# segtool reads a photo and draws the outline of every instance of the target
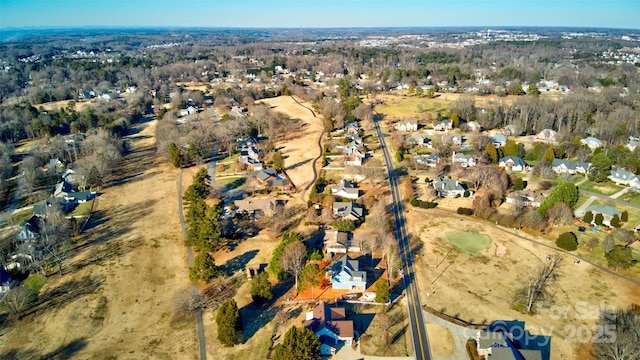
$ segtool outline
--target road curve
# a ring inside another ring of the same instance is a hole
[[[403,261],[403,283],[407,297],[407,305],[412,338],[414,347],[414,352],[416,360],[431,360],[432,358],[429,341],[427,334],[417,286],[409,242],[408,233],[405,221],[401,196],[399,191],[397,175],[394,169],[392,160],[377,118],[374,115],[374,124],[383,154],[388,172],[389,177],[389,181],[393,202],[393,210],[395,221],[395,235],[397,239],[400,256]]]
[[[202,312],[199,307],[196,311],[196,318],[200,352],[200,360],[206,360],[206,345],[204,333],[204,329],[202,316]],[[188,238],[184,215],[183,211],[182,192],[182,186],[183,170],[181,167],[177,186],[178,188],[178,209],[180,216],[180,220],[185,240],[189,239]],[[194,263],[194,258],[192,248],[191,246],[187,246],[187,249],[190,263],[190,267],[192,267]],[[194,285],[192,288],[193,293],[196,297],[199,295],[197,287]]]

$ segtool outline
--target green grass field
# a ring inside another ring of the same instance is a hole
[[[483,251],[490,245],[491,241],[490,239],[483,235],[475,232],[468,232],[456,230],[447,232],[444,236],[444,239],[451,244],[459,248],[472,255],[476,255]]]
[[[66,216],[86,216],[90,215],[94,200],[92,198],[92,200],[82,203],[78,204],[78,206],[70,213]]]
[[[635,205],[639,205],[640,207],[640,193],[632,192],[624,194],[620,198],[619,196],[619,200],[625,201]]]
[[[596,193],[609,196],[614,194],[624,189],[624,187],[620,186],[614,184],[609,182],[597,183],[588,180],[582,184],[578,187],[582,190]]]

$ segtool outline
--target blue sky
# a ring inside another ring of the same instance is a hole
[[[0,0],[0,28],[17,27],[133,26],[236,27],[336,27],[441,26],[568,26],[625,28],[640,29],[640,0],[435,0],[266,0],[47,0]]]

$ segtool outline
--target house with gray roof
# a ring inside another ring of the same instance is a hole
[[[434,123],[433,126],[434,130],[438,131],[442,131],[449,130],[453,128],[453,126],[452,122],[447,119],[445,119]]]
[[[323,240],[323,244],[326,254],[344,254],[348,252],[360,252],[361,250],[358,245],[353,243],[353,238],[352,233],[335,230],[329,230],[325,232]]]
[[[437,177],[432,181],[433,186],[436,191],[438,197],[444,198],[446,197],[450,198],[454,198],[463,196],[466,190],[462,184],[457,181]]]
[[[501,134],[496,134],[490,138],[490,140],[494,145],[498,147],[504,147],[507,141],[508,140],[506,136]]]
[[[348,181],[343,179],[336,185],[331,185],[331,194],[337,196],[350,199],[357,199],[359,196],[359,190],[357,186],[353,184]]]
[[[506,198],[506,203],[512,204],[516,204],[520,203],[524,206],[528,206],[538,208],[541,204],[544,199],[544,195],[542,193],[538,192],[528,189],[523,189],[525,190],[520,190],[509,193]]]
[[[342,289],[358,291],[365,291],[366,289],[367,280],[366,271],[359,271],[359,263],[357,259],[352,259],[347,255],[344,256],[332,262],[329,266],[327,272],[330,278],[332,289]]]
[[[456,153],[454,150],[452,157],[452,164],[457,164],[464,168],[476,166],[476,162],[475,158],[471,155],[467,155],[463,153]]]
[[[633,188],[640,189],[640,179],[634,174],[628,171],[621,169],[617,170],[612,170],[608,178],[612,181],[618,185],[625,185]]]
[[[253,215],[257,218],[266,216],[267,217],[273,216],[274,212],[280,208],[285,207],[286,201],[272,198],[246,198],[248,199],[236,200],[235,199],[234,204],[237,208],[237,212]]]
[[[357,221],[362,220],[364,214],[363,212],[363,208],[359,205],[355,203],[351,202],[334,202],[332,205],[333,214],[338,217],[344,219],[348,220]]]
[[[413,134],[407,138],[407,143],[412,146],[417,146],[421,147],[426,146],[430,148],[432,147],[430,139],[426,138],[424,135],[420,134]]]
[[[552,163],[552,169],[558,174],[588,174],[591,164],[587,162],[576,161],[559,159],[554,159]]]
[[[640,138],[635,136],[629,136],[629,141],[627,145],[625,146],[631,151],[635,151],[635,150],[640,144]]]
[[[522,172],[529,168],[528,164],[521,158],[516,156],[507,156],[499,159],[499,166],[507,170],[511,171]]]
[[[622,213],[618,210],[613,207],[606,205],[594,205],[587,208],[585,211],[593,213],[595,220],[595,214],[599,214],[603,215],[603,224],[608,225],[606,226],[611,226],[610,222],[612,218],[616,215],[620,217]]]
[[[437,154],[428,154],[426,155],[414,155],[413,159],[416,163],[416,164],[429,167],[436,168],[440,161],[440,156]]]

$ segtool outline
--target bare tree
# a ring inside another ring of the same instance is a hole
[[[573,213],[569,206],[562,202],[560,202],[555,204],[547,210],[546,214],[549,221],[552,225],[557,226],[563,226],[568,224],[573,221]]]
[[[57,267],[60,275],[63,275],[63,264],[68,255],[70,244],[70,235],[69,224],[61,209],[57,207],[52,206],[46,208],[45,217],[41,222],[41,236],[38,246],[41,250],[41,257],[42,267],[46,268],[50,263]]]
[[[200,308],[201,304],[201,300],[199,294],[196,292],[194,292],[192,287],[189,287],[175,292],[172,298],[171,304],[172,314],[174,319],[180,319],[185,318],[194,314]]]
[[[304,267],[305,261],[307,254],[307,250],[305,244],[299,241],[296,241],[286,246],[283,252],[281,260],[281,266],[283,270],[291,274],[295,279],[295,288],[298,289],[298,282],[299,276],[301,272]]]
[[[602,315],[602,321],[598,326],[606,331],[597,331],[603,338],[595,338],[593,349],[593,353],[597,359],[612,360],[625,360],[640,359],[640,310],[637,305],[626,309],[614,310],[616,311],[606,310]]]
[[[392,316],[388,311],[379,313],[376,317],[378,318],[378,323],[381,329],[385,335],[385,345],[389,346],[390,342],[389,340],[390,332],[391,328],[396,324],[398,320],[396,316]]]
[[[540,264],[534,273],[530,274],[527,285],[526,285],[515,294],[514,301],[517,305],[521,305],[525,308],[527,313],[531,313],[532,309],[536,302],[547,299],[551,297],[551,289],[557,277],[557,271],[561,264],[562,258],[558,255],[553,255],[547,262]]]
[[[0,301],[0,305],[4,307],[13,315],[19,317],[22,312],[28,307],[31,302],[35,300],[35,294],[31,289],[24,285],[21,285],[8,291]]]

